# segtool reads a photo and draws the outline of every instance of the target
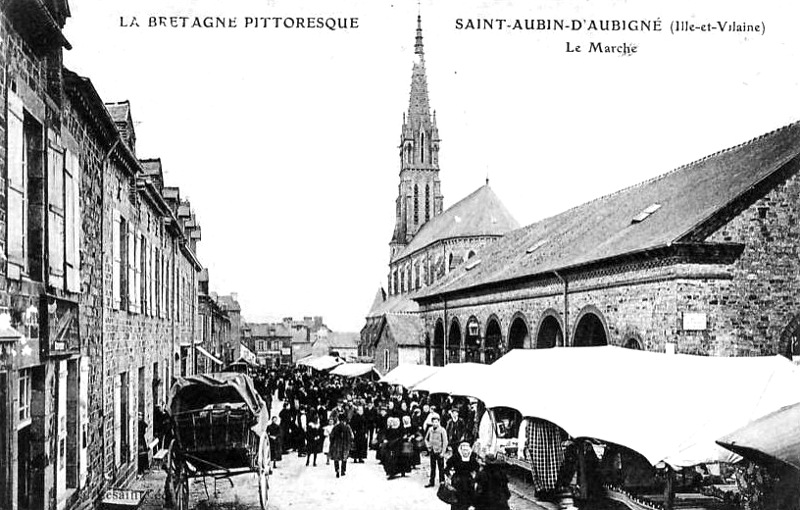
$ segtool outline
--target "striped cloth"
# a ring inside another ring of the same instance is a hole
[[[564,438],[563,432],[557,425],[543,420],[530,418],[526,430],[526,443],[525,450],[531,466],[534,488],[538,491],[555,489],[560,469],[564,461],[564,450],[561,443]]]

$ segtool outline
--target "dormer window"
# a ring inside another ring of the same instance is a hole
[[[662,207],[661,204],[655,203],[649,206],[641,212],[634,217],[631,221],[631,223],[640,223],[646,219],[655,212]]]

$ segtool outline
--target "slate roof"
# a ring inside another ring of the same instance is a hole
[[[373,302],[368,313],[368,316],[372,316],[377,315],[372,312],[380,308],[381,308],[386,300],[387,295],[383,288],[379,288],[373,300]]]
[[[309,330],[305,328],[297,328],[299,329],[292,328],[290,334],[292,337],[291,344],[303,343],[310,343]]]
[[[403,346],[424,346],[424,321],[419,315],[399,314],[387,314],[385,317],[387,327],[390,331],[397,344]]]
[[[292,333],[287,328],[281,324],[250,323],[248,325],[250,328],[252,337],[291,337]],[[270,331],[274,331],[274,333],[270,333]]]
[[[753,201],[763,195],[751,196],[758,185],[771,186],[769,178],[780,179],[784,172],[796,172],[800,161],[800,123],[796,122],[734,147],[718,152],[665,174],[579,206],[512,232],[483,249],[476,257],[481,262],[462,265],[442,280],[418,293],[417,297],[425,297],[549,272],[677,244],[703,241],[711,232],[706,227],[725,214],[731,214],[731,205],[740,201]],[[655,204],[661,206],[638,223],[633,219]],[[783,167],[791,161],[795,167]]]
[[[387,297],[385,301],[373,303],[373,307],[370,311],[368,317],[377,317],[387,313],[400,313],[415,312],[419,311],[419,305],[411,298],[416,295],[413,293],[405,293],[403,294],[397,294]]]
[[[112,118],[116,122],[120,122],[127,123],[130,116],[130,102],[127,100],[119,102],[113,103],[107,103],[105,104]]]
[[[331,332],[328,336],[327,343],[332,348],[357,348],[360,340],[359,334],[350,332]]]
[[[217,297],[220,304],[225,310],[232,311],[241,311],[239,303],[230,295],[224,295]]]
[[[518,228],[519,224],[513,217],[490,187],[486,184],[429,221],[420,229],[408,245],[395,256],[392,262],[399,260],[429,245],[441,240],[450,238],[480,236],[498,236]]]

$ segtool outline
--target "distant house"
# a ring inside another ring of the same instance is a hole
[[[350,332],[332,332],[328,335],[327,342],[329,350],[329,354],[341,357],[348,360],[354,360],[358,357],[359,335],[358,333]]]
[[[374,362],[376,367],[381,374],[385,374],[400,364],[426,364],[430,349],[426,351],[424,338],[425,334],[424,320],[417,314],[386,314],[381,317],[376,333],[376,338],[374,350]]]

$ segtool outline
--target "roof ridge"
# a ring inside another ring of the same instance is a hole
[[[607,194],[569,208],[552,216],[548,216],[530,224],[531,226],[547,219],[562,215],[593,203],[610,198],[623,193],[646,185],[661,179],[685,169],[689,167],[703,162],[728,152],[735,150],[776,134],[795,125],[800,125],[800,120],[798,120],[757,136],[746,141],[717,151],[667,171],[663,173]]]

